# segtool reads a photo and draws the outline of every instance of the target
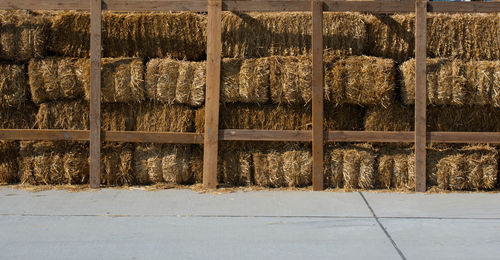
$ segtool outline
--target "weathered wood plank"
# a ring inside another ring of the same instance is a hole
[[[328,131],[326,137],[326,142],[388,142],[414,142],[415,138],[414,132],[394,132],[372,131]]]
[[[86,130],[49,130],[27,129],[4,129],[0,131],[0,140],[16,140],[27,141],[31,140],[36,141],[40,140],[51,141],[63,140],[70,141],[89,141],[90,135],[90,131]]]
[[[312,171],[313,190],[324,190],[323,179],[324,140],[323,121],[324,104],[323,103],[323,1],[313,0],[311,1],[312,17],[312,130]]]
[[[101,150],[101,30],[102,6],[101,0],[90,0],[91,4],[91,28],[90,51],[91,66],[90,77],[90,128],[90,186],[97,189],[100,185],[100,172]]]
[[[221,54],[222,50],[221,33],[221,28],[222,0],[208,0],[208,13],[207,36],[207,66],[206,93],[205,125],[204,148],[203,171],[203,187],[213,189],[217,187],[217,169],[219,110],[220,86]]]
[[[312,140],[312,131],[288,130],[258,130],[236,129],[224,129],[219,131],[219,136],[220,140],[225,141],[286,141],[309,142]]]
[[[183,144],[203,144],[204,139],[203,138],[204,135],[199,133],[188,133],[166,132],[149,132],[127,131],[104,131],[103,134],[103,140],[107,142],[123,142],[146,143],[160,143]]]
[[[416,192],[424,192],[426,189],[426,146],[427,142],[426,125],[426,101],[427,97],[426,90],[426,33],[427,1],[425,0],[417,0],[416,5],[416,27],[415,48],[416,76],[415,111],[415,149],[416,163],[415,167],[416,173]]]

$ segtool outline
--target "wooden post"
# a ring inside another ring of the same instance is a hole
[[[415,145],[416,167],[416,192],[425,192],[426,188],[426,135],[426,101],[427,97],[426,90],[426,33],[427,25],[426,21],[427,17],[427,0],[416,0],[416,28],[415,49],[416,83],[415,106]]]
[[[90,0],[91,14],[91,22],[90,57],[91,65],[90,78],[90,127],[90,185],[92,188],[96,188],[100,187],[100,172],[101,150],[101,80],[101,28],[102,8],[102,4],[101,0]]]
[[[212,189],[216,188],[217,184],[218,135],[219,107],[220,89],[221,54],[222,50],[221,35],[221,26],[222,0],[208,0],[207,48],[207,65],[206,96],[204,148],[203,169],[203,184],[204,188]]]
[[[313,161],[312,172],[313,176],[312,180],[313,184],[313,190],[324,190],[323,177],[324,138],[323,123],[323,115],[324,111],[323,102],[323,1],[313,0],[311,1],[312,17],[312,114],[312,157]]]

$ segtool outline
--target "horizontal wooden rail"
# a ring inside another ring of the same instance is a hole
[[[112,142],[157,143],[198,144],[203,144],[204,133],[159,132],[123,131],[103,131],[103,141]],[[223,129],[219,131],[219,139],[223,141],[277,141],[284,142],[288,141],[297,142],[312,142],[312,131],[306,130],[257,130],[235,129]],[[53,129],[49,130],[29,129],[8,129],[4,130],[0,130],[0,140],[35,140],[39,141],[43,140],[50,141],[64,140],[69,141],[89,141],[90,134],[90,130],[59,130]],[[414,131],[396,132],[372,131],[325,131],[325,142],[406,142],[410,143],[414,142]],[[427,143],[500,143],[500,132],[427,132]]]
[[[104,141],[111,142],[126,142],[149,143],[164,143],[187,144],[203,144],[203,134],[199,133],[190,133],[168,132],[146,132],[124,131],[105,131],[103,134]]]
[[[201,0],[103,0],[103,10],[126,11],[182,11],[207,12],[207,1]],[[342,12],[346,11],[359,12],[382,13],[415,12],[415,1],[343,1],[327,0],[323,1],[324,11],[335,11]],[[274,12],[283,11],[311,11],[311,6],[309,1],[299,0],[254,0],[250,1],[246,0],[223,0],[222,5],[222,10],[227,11],[243,12],[258,11],[265,12],[270,11]],[[0,9],[4,9],[61,10],[90,10],[89,0],[0,0]],[[428,12],[482,12],[487,13],[500,12],[500,2],[428,2]]]

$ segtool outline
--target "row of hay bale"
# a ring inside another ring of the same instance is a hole
[[[153,59],[146,63],[137,58],[103,58],[102,63],[102,103],[139,103],[149,100],[167,104],[181,104],[197,107],[203,106],[205,98],[206,71],[204,62],[193,62],[170,59]],[[246,59],[223,58],[221,76],[221,103],[241,103],[301,105],[310,103],[311,99],[312,69],[310,56],[274,56],[270,57]],[[411,59],[397,68],[393,60],[366,56],[353,56],[341,58],[333,55],[327,57],[324,67],[325,78],[324,91],[324,99],[329,103],[387,107],[396,103],[413,104],[415,93],[415,62]],[[21,64],[0,64],[0,107],[14,107],[28,102],[30,97],[35,104],[52,101],[84,98],[89,101],[90,91],[90,63],[88,59],[50,57],[50,58],[31,60],[27,68]],[[467,61],[444,59],[428,59],[428,101],[430,105],[447,105],[462,106],[485,105],[500,108],[500,61]]]
[[[160,183],[185,184],[201,183],[202,179],[202,148],[196,145],[122,144],[104,144],[101,166],[101,181],[103,185],[144,185]],[[256,185],[264,187],[301,187],[310,186],[312,181],[311,158],[310,146],[298,143],[274,144],[257,144],[223,143],[220,148],[218,167],[218,180],[220,184],[228,186],[243,186]],[[341,145],[329,145],[325,151],[324,183],[327,188],[361,189],[387,189],[410,190],[415,189],[415,165],[413,149],[377,147],[367,144],[345,144]],[[24,141],[19,144],[15,142],[0,142],[0,183],[22,183],[39,185],[88,184],[88,144],[72,142],[38,142]],[[475,147],[429,147],[428,152],[427,187],[435,187],[441,190],[490,190],[498,187],[498,151],[494,148],[487,146]]]
[[[134,57],[157,58],[170,57],[191,60],[199,60],[206,56],[206,15],[186,12],[176,13],[117,13],[105,12],[103,16],[103,28],[102,33],[104,57]],[[77,57],[88,57],[90,37],[90,15],[86,12],[68,11],[64,12],[1,11],[0,16],[0,59],[24,61],[37,57],[44,57],[50,55]],[[301,55],[311,53],[311,13],[236,13],[224,12],[222,18],[223,57],[236,58],[262,57],[276,55]],[[414,14],[383,15],[370,15],[354,13],[324,13],[324,48],[335,53],[345,55],[368,55],[389,58],[402,62],[414,56],[414,30],[415,18]],[[461,59],[495,60],[500,58],[500,50],[497,38],[500,24],[500,16],[496,14],[429,14],[427,21],[428,29],[427,49],[429,57],[449,57]]]

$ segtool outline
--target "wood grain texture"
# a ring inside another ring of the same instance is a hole
[[[101,30],[102,6],[101,0],[90,0],[91,4],[91,22],[90,57],[91,62],[90,81],[90,150],[90,185],[92,188],[96,188],[100,187],[101,136]]]
[[[221,28],[222,0],[208,0],[208,12],[207,35],[207,52],[206,95],[204,148],[203,169],[203,186],[208,189],[212,189],[216,188],[217,184],[218,134],[219,112],[220,84],[221,58],[222,47],[221,38]]]
[[[324,190],[323,179],[323,169],[324,147],[323,116],[324,111],[323,96],[323,14],[323,1],[313,0],[311,1],[312,17],[312,164],[312,176],[313,190]]]
[[[203,12],[207,11],[206,1],[202,0],[188,0],[184,1],[176,0],[103,0],[103,9],[107,10],[122,11],[186,11]],[[345,1],[325,0],[324,3],[324,11],[335,11],[344,12],[348,11],[357,12],[384,13],[411,12],[415,11],[415,1]],[[243,12],[258,11],[266,12],[271,11],[275,12],[282,11],[310,11],[311,6],[310,2],[301,0],[254,0],[250,1],[246,0],[226,0],[222,2],[222,10],[227,11]],[[0,9],[21,9],[42,10],[46,9],[63,10],[89,10],[90,6],[88,0],[26,0],[21,1],[5,0],[0,0]],[[452,13],[463,12],[472,12],[491,13],[500,12],[500,2],[428,2],[428,12],[448,12]]]
[[[415,167],[416,173],[416,192],[424,192],[426,189],[426,146],[427,142],[426,137],[426,102],[427,98],[426,89],[426,33],[427,1],[425,0],[417,0],[416,5],[416,23],[415,52],[416,72],[415,113],[415,149],[416,163]]]
[[[189,133],[167,132],[150,132],[128,131],[104,131],[103,134],[103,140],[107,142],[123,142],[146,143],[159,143],[182,144],[203,144],[204,139],[203,138],[204,135],[199,133]]]
[[[14,140],[27,141],[31,140],[36,141],[55,141],[59,140],[74,141],[89,141],[90,137],[90,131],[86,130],[49,130],[27,129],[8,129],[4,130],[0,130],[0,140]]]

